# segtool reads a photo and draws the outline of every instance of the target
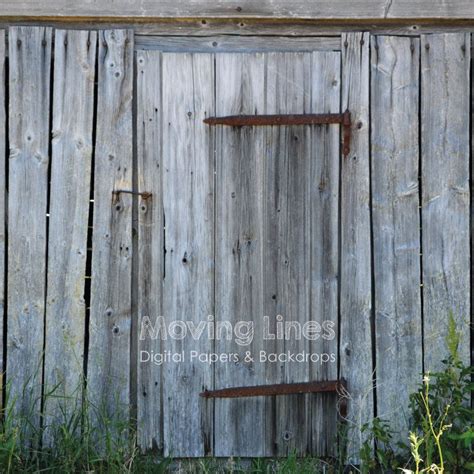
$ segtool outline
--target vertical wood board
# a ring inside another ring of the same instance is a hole
[[[263,318],[263,208],[262,188],[264,169],[264,127],[245,127],[241,128],[219,127],[216,132],[216,287],[215,291],[216,321],[229,323],[233,326],[239,321],[254,322],[254,330],[249,339],[242,338],[241,343],[223,338],[215,343],[216,352],[236,353],[239,360],[215,366],[215,387],[220,388],[247,385],[257,385],[265,380],[265,366],[245,357],[247,350],[256,355],[261,347]],[[231,400],[217,399],[215,403],[215,456],[228,456],[236,453],[241,456],[262,456],[273,449],[272,418],[266,419],[266,409],[268,401],[263,398],[245,398]],[[223,54],[216,55],[216,115],[263,114],[265,105],[265,55],[261,53],[249,54]]]
[[[371,113],[372,193],[376,351],[377,405],[377,415],[390,422],[402,442],[407,440],[409,425],[409,396],[418,386],[422,369],[422,334],[420,248],[421,244],[418,177],[419,167],[419,135],[418,131],[419,109],[419,40],[415,38],[391,37],[380,36],[371,38]],[[406,388],[400,392],[401,379]]]
[[[163,286],[163,315],[167,324],[177,321],[192,321],[197,325],[214,314],[214,157],[212,150],[211,128],[203,123],[203,119],[214,114],[214,63],[212,54],[186,54],[163,53],[162,66],[163,124],[163,208],[165,224],[165,264]],[[189,334],[184,339],[168,337],[163,343],[163,348],[174,353],[184,352],[185,361],[163,364],[164,455],[183,456],[203,456],[211,450],[210,427],[211,418],[210,411],[212,403],[198,396],[203,389],[212,386],[212,368],[208,365],[190,357],[191,351],[199,353],[211,352],[212,342],[205,333],[195,341]]]
[[[99,33],[97,128],[96,137],[94,187],[94,208],[90,329],[87,382],[88,396],[93,406],[108,415],[128,420],[130,397],[131,291],[132,225],[132,196],[127,193],[117,193],[117,191],[132,189],[132,103],[133,81],[133,32],[129,30],[107,30]]]
[[[260,184],[264,208],[263,249],[264,253],[262,283],[264,294],[264,314],[275,329],[277,318],[281,318],[280,324],[291,321],[303,324],[310,319],[309,294],[309,284],[310,222],[309,182],[310,168],[310,128],[302,126],[277,126],[265,128],[265,157],[255,156],[256,160],[264,159],[265,173]],[[303,113],[311,109],[311,53],[267,53],[266,58],[266,106],[265,113],[274,114]],[[304,395],[275,397],[275,430],[273,434],[276,454],[285,456],[292,452],[306,453],[308,443],[308,397]],[[309,364],[297,362],[282,364],[257,362],[267,370],[273,368],[275,382],[287,383],[309,381]],[[277,340],[273,348],[274,352],[283,354],[288,351],[295,353],[309,351],[309,341],[304,338],[297,339],[294,334],[289,340]],[[273,346],[267,347],[267,342],[258,334],[260,349],[270,353]],[[258,320],[263,316],[255,313],[254,320]],[[273,293],[265,291],[270,284]],[[273,415],[267,409],[266,417]]]
[[[54,396],[45,398],[45,425],[65,421],[64,416],[68,416],[81,405],[83,382],[84,354],[84,340],[86,328],[86,310],[84,296],[91,175],[91,162],[93,150],[92,136],[94,104],[95,59],[97,44],[97,32],[57,30],[55,36],[54,67],[51,184],[46,315],[45,365],[45,393],[53,392]]]
[[[7,372],[11,387],[10,398],[16,400],[15,411],[17,416],[31,414],[30,425],[21,427],[26,437],[39,427],[43,357],[46,266],[49,145],[50,83],[52,29],[42,27],[11,27],[9,31],[9,135],[10,149],[9,160],[8,233],[8,297]]]
[[[145,325],[148,317],[154,328],[157,317],[162,316],[162,285],[164,276],[164,232],[162,190],[162,114],[163,110],[161,92],[161,52],[141,51],[137,54],[137,178],[139,192],[152,193],[150,197],[140,197],[138,205],[138,276],[138,323],[137,412],[137,424],[140,446],[144,449],[163,448],[162,376],[162,368],[147,361],[152,352],[159,354],[162,348],[161,339],[151,339],[151,334]]]
[[[7,254],[6,249],[7,217],[8,194],[6,188],[7,177],[6,156],[7,133],[6,98],[5,94],[6,80],[6,63],[5,59],[6,55],[6,36],[4,30],[0,30],[0,224],[0,321],[0,369],[2,373],[0,380],[3,387],[5,369],[4,350],[5,341],[4,324],[6,319],[5,308],[5,301],[6,297],[5,290],[5,286],[7,278],[6,273],[6,262]],[[3,401],[0,405],[2,407]]]
[[[371,263],[370,180],[369,145],[369,35],[365,33],[349,33],[342,35],[342,110],[349,109],[352,115],[351,146],[351,153],[342,160],[341,179],[341,239],[340,344],[339,348],[340,368],[340,376],[346,379],[349,387],[348,448],[348,460],[357,462],[359,450],[363,440],[359,429],[373,417],[372,344],[372,286]]]
[[[470,126],[469,122],[470,42],[470,34],[436,34],[421,36],[421,57],[422,79],[421,87],[422,211],[422,249],[424,320],[423,332],[424,342],[424,371],[436,371],[442,368],[441,362],[448,354],[446,338],[450,313],[454,317],[461,339],[459,347],[459,357],[466,364],[470,364],[470,264],[469,260],[470,242],[469,208],[470,204],[469,167]]]
[[[310,286],[310,319],[318,322],[323,330],[322,335],[310,343],[310,352],[320,354],[320,360],[327,358],[325,362],[310,364],[310,380],[335,380],[338,376],[338,359],[339,309],[339,237],[340,147],[340,128],[336,124],[312,128],[310,159],[310,270],[309,276]],[[340,113],[341,73],[341,53],[327,53],[313,52],[312,57],[312,113]],[[310,394],[310,408],[308,416],[312,421],[309,442],[311,454],[324,456],[335,455],[338,413],[337,396],[333,394]]]

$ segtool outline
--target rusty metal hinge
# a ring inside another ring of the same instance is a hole
[[[222,125],[238,127],[245,126],[268,126],[299,125],[314,125],[337,124],[341,124],[343,128],[343,153],[346,158],[350,151],[351,125],[351,115],[348,109],[344,113],[314,114],[302,114],[258,115],[240,115],[217,117],[211,117],[204,119],[204,123],[213,126],[218,125]]]
[[[244,397],[269,396],[315,393],[336,393],[338,396],[338,412],[344,422],[346,418],[348,409],[347,400],[348,396],[346,379],[342,378],[338,380],[326,381],[317,381],[297,383],[278,384],[257,386],[237,387],[233,387],[215,390],[205,390],[199,394],[206,399],[217,398],[239,398]]]
[[[206,390],[199,395],[205,398],[235,398],[259,396],[287,395],[291,394],[314,393],[332,392],[339,393],[347,389],[347,385],[344,378],[339,380],[325,381],[318,381],[295,383],[278,384],[227,388],[215,390]]]

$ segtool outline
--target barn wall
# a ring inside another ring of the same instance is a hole
[[[217,215],[206,197],[222,187],[219,181],[214,184],[214,150],[220,146],[213,135],[200,135],[201,115],[179,122],[194,142],[185,144],[154,122],[178,120],[179,115],[166,100],[170,93],[189,94],[164,76],[180,66],[186,77],[192,51],[203,63],[193,68],[203,108],[214,95],[199,68],[211,67],[219,54],[249,51],[317,51],[340,57],[340,108],[352,111],[351,154],[338,160],[337,291],[338,335],[336,375],[348,381],[350,453],[355,459],[360,441],[357,429],[376,414],[393,421],[403,434],[407,424],[402,409],[424,370],[437,370],[446,354],[444,339],[450,312],[461,332],[460,356],[469,365],[472,345],[470,293],[471,35],[465,32],[400,36],[350,32],[334,37],[276,39],[272,42],[223,36],[192,40],[135,35],[129,30],[70,31],[41,27],[13,27],[0,37],[1,88],[0,96],[0,144],[1,170],[0,217],[6,222],[0,235],[0,255],[5,265],[3,290],[3,367],[20,415],[34,407],[33,425],[39,425],[41,408],[53,421],[60,411],[60,401],[40,400],[50,387],[64,381],[61,390],[79,403],[83,401],[83,376],[87,375],[87,394],[94,404],[112,415],[119,412],[126,419],[136,410],[142,445],[172,453],[173,440],[194,438],[182,444],[181,456],[213,454],[218,443],[220,455],[248,456],[255,452],[255,442],[225,447],[215,437],[216,422],[214,405],[180,398],[172,379],[183,374],[141,370],[137,361],[139,316],[162,311],[163,299],[172,307],[181,291],[194,292],[201,308],[212,311],[216,304],[216,254],[213,246],[223,245],[213,225]],[[162,283],[166,212],[185,216],[188,208],[178,206],[183,194],[196,214],[205,209],[202,222],[189,221],[173,236],[176,246],[196,235],[195,256],[211,261],[211,267],[188,270],[193,260],[167,260],[167,280]],[[199,186],[189,195],[179,177],[190,170],[185,162],[176,164],[167,150],[176,148],[199,155]],[[272,424],[263,435],[271,442],[257,450],[259,455],[273,455],[278,442],[290,451],[295,442],[285,429]],[[180,403],[195,403],[197,424],[191,431],[173,412]],[[214,370],[200,372],[197,389],[217,388]],[[328,446],[311,443],[312,434],[297,448],[322,455]],[[163,182],[163,167],[174,176]],[[152,196],[133,194],[129,192],[152,192]]]

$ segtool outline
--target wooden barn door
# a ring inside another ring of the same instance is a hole
[[[337,379],[339,220],[340,131],[338,125],[309,126],[211,127],[202,121],[211,116],[275,114],[340,113],[341,53],[336,51],[315,52],[191,53],[139,51],[137,57],[137,144],[139,192],[152,192],[139,198],[139,279],[138,312],[141,329],[146,315],[154,325],[158,314],[163,316],[168,338],[153,338],[145,327],[145,338],[138,338],[138,354],[184,354],[184,360],[159,364],[138,361],[138,425],[143,448],[163,447],[165,454],[176,456],[258,456],[283,455],[293,450],[325,454],[332,449],[337,416],[335,395],[296,395],[208,401],[198,395],[205,389]],[[171,338],[169,333],[175,320],[223,324],[222,337],[208,337],[207,329],[201,338]],[[296,335],[308,320],[327,328],[324,336],[316,339]],[[312,360],[265,362],[264,354],[316,354]],[[189,356],[191,352],[229,354],[229,360],[210,363]],[[289,340],[277,336],[278,323],[293,322]],[[248,322],[253,324],[253,334],[247,334]],[[226,338],[230,326],[234,333]]]
[[[215,387],[254,385],[284,382],[288,383],[337,378],[337,362],[318,363],[291,361],[290,354],[337,353],[337,338],[310,340],[291,332],[288,339],[278,337],[278,327],[290,321],[302,326],[309,321],[332,321],[336,332],[337,318],[339,134],[338,126],[275,126],[235,129],[222,127],[216,131],[216,204],[215,301],[217,319],[233,321],[252,319],[255,331],[252,343],[246,347],[239,346],[236,339],[216,341],[216,352],[239,353],[239,363],[215,365]],[[307,53],[247,55],[224,54],[216,56],[216,115],[251,114],[287,114],[340,112],[340,53]],[[235,452],[250,456],[274,454],[283,455],[292,450],[322,452],[334,431],[326,427],[336,420],[336,405],[320,395],[290,395],[286,396],[220,400],[215,403],[215,452],[219,457]]]

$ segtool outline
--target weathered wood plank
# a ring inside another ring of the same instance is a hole
[[[29,425],[22,424],[25,436],[29,436],[34,429],[39,427],[42,373],[45,298],[47,229],[48,163],[51,47],[52,33],[50,28],[13,27],[9,31],[9,135],[10,145],[8,215],[8,299],[7,372],[11,387],[10,397],[16,400],[15,409],[17,416],[30,415]]]
[[[265,162],[262,158],[264,154],[264,127],[245,127],[235,130],[229,127],[219,127],[216,133],[216,248],[216,278],[215,289],[216,321],[230,323],[233,327],[238,321],[253,322],[254,330],[251,340],[242,339],[242,345],[236,342],[236,338],[216,340],[215,347],[216,352],[238,354],[238,362],[217,364],[215,368],[215,387],[220,388],[261,384],[265,377],[266,365],[244,358],[247,351],[257,355],[262,346],[263,328],[263,270],[262,266],[264,239],[263,228],[264,221],[262,191]],[[232,400],[215,400],[215,428],[214,435],[216,456],[261,456],[273,451],[272,417],[266,418],[267,401],[263,397]],[[265,57],[264,53],[242,54],[222,54],[216,55],[216,115],[249,114],[265,113]]]
[[[3,377],[5,372],[4,347],[5,341],[4,337],[5,335],[3,330],[6,317],[5,312],[5,290],[6,277],[5,273],[6,265],[6,234],[7,230],[6,219],[7,202],[6,179],[7,168],[6,167],[6,145],[7,141],[6,116],[6,102],[5,93],[6,75],[5,67],[6,45],[5,41],[6,37],[4,30],[0,30],[0,224],[0,320],[0,369],[2,373],[0,380],[3,384]],[[0,404],[2,407],[3,401]]]
[[[108,30],[99,33],[97,125],[94,182],[94,203],[90,329],[87,381],[88,396],[92,404],[109,417],[128,419],[130,365],[131,315],[132,197],[127,193],[114,194],[114,190],[132,190],[132,101],[133,79],[133,33],[129,30]]]
[[[349,392],[349,441],[348,452],[349,460],[356,461],[362,440],[360,429],[362,425],[373,418],[372,355],[372,300],[371,265],[370,192],[369,134],[369,35],[365,33],[351,33],[342,35],[342,108],[351,110],[353,120],[350,155],[342,160],[341,181],[341,242],[340,339],[340,376],[347,379]]]
[[[469,210],[470,201],[469,182],[469,120],[470,34],[444,34],[421,37],[422,94],[421,112],[422,130],[422,250],[424,318],[424,370],[434,371],[441,368],[441,361],[447,354],[445,339],[449,315],[451,311],[462,336],[459,349],[460,358],[466,363],[470,362],[469,322],[470,316],[470,270],[469,253],[470,245]]]
[[[294,38],[275,38],[269,39],[256,36],[252,37],[214,36],[203,38],[175,37],[171,38],[144,35],[136,37],[136,49],[156,49],[165,52],[176,51],[195,52],[224,52],[228,53],[233,52],[254,52],[303,51],[336,51],[341,49],[340,36],[326,37]]]
[[[162,315],[162,285],[164,274],[164,247],[162,185],[162,140],[161,53],[153,51],[142,51],[137,54],[137,175],[138,191],[153,193],[148,199],[140,198],[138,206],[138,301],[137,305],[138,323],[137,417],[139,444],[143,449],[162,448],[162,398],[161,367],[146,361],[153,350],[156,354],[161,353],[161,339],[151,339],[144,325],[147,316],[154,325],[156,316]]]
[[[284,318],[280,323],[292,321],[303,324],[310,319],[309,287],[310,222],[309,216],[310,198],[310,127],[277,127],[265,129],[265,173],[260,184],[263,194],[264,205],[263,212],[264,219],[263,266],[264,315],[268,317],[274,331],[278,318]],[[266,57],[265,114],[278,114],[303,113],[311,110],[311,53],[268,53]],[[267,407],[266,417],[275,416],[275,433],[271,433],[277,455],[287,455],[292,452],[306,453],[308,446],[308,401],[310,397],[305,395],[275,397],[275,408]],[[266,363],[267,379],[270,368],[276,383],[309,382],[309,364],[298,362],[290,362],[286,364]],[[296,352],[309,352],[309,341],[304,338],[297,339],[293,333],[290,340],[278,340],[269,345],[258,336],[261,350],[283,354],[287,351]],[[253,318],[257,323],[261,317],[257,312]],[[262,160],[257,154],[255,160]],[[265,451],[264,455],[273,454]]]
[[[474,155],[474,126],[473,128],[474,120],[474,62],[472,59],[474,56],[474,38],[471,33],[471,109],[471,136],[470,161],[471,183],[474,170],[474,161],[472,158]],[[474,365],[474,306],[471,300],[470,317],[471,328],[470,332],[471,350],[471,365]],[[471,234],[474,224],[474,194],[471,190],[470,195],[470,224]],[[474,240],[471,236],[471,256],[470,260],[471,276],[471,281],[474,274]],[[474,406],[474,397],[471,395],[471,406]],[[471,299],[472,297],[472,289],[471,291]],[[472,282],[470,282],[471,286]]]
[[[137,19],[148,17],[158,18],[169,17],[187,18],[192,17],[223,17],[246,18],[251,17],[309,19],[337,19],[346,18],[355,20],[360,19],[435,18],[474,18],[474,14],[470,0],[420,0],[416,2],[409,0],[363,0],[356,2],[349,0],[317,0],[310,2],[303,0],[269,0],[246,2],[235,0],[225,0],[217,1],[203,0],[194,2],[163,0],[140,0],[133,2],[126,0],[92,0],[86,3],[66,0],[24,0],[20,2],[5,0],[0,7],[0,16],[20,18],[41,16],[55,18],[79,17],[92,19],[98,17]]]
[[[323,22],[319,20],[266,19],[250,18],[207,18],[202,19],[196,18],[186,19],[174,18],[151,19],[134,22],[130,18],[129,27],[135,31],[135,42],[140,43],[143,36],[152,36],[167,37],[178,36],[209,37],[221,35],[246,36],[265,36],[269,43],[280,38],[288,39],[302,37],[310,38],[325,37],[340,37],[341,33],[367,31],[377,35],[387,35],[418,36],[422,34],[457,32],[472,32],[474,25],[474,21],[456,20],[457,19],[441,20],[413,19],[381,21],[348,21],[343,19],[329,22]],[[44,26],[49,26],[59,29],[70,28],[73,24],[76,29],[102,30],[105,24],[108,29],[118,29],[123,28],[125,22],[118,19],[99,18],[89,21],[79,18],[69,20],[65,19],[38,18],[34,20],[24,19],[20,21],[0,17],[0,29],[18,25],[37,26],[39,22]]]
[[[338,21],[324,22],[316,20],[302,20],[280,19],[273,20],[263,19],[191,19],[184,21],[179,19],[171,20],[156,20],[150,23],[142,22],[133,25],[136,35],[136,41],[140,41],[141,36],[157,35],[162,36],[189,36],[202,37],[220,35],[226,35],[253,36],[257,35],[266,36],[270,43],[275,36],[288,38],[295,37],[303,37],[338,36],[343,33],[358,32],[362,29],[376,35],[389,35],[418,36],[422,34],[456,32],[469,32],[473,30],[474,22],[461,20],[426,20],[414,19],[400,20],[360,22],[354,21],[347,22],[343,19]],[[98,28],[101,24],[89,22],[88,26]],[[61,22],[55,21],[48,23],[61,26]]]
[[[214,156],[212,149],[212,129],[203,123],[203,119],[214,114],[214,56],[207,54],[163,53],[162,66],[163,114],[163,204],[165,224],[165,265],[163,287],[163,314],[168,324],[174,321],[192,321],[196,327],[202,322],[206,323],[214,312]],[[212,386],[212,366],[190,357],[191,351],[202,353],[212,352],[212,341],[205,331],[197,340],[188,335],[184,338],[169,338],[163,342],[163,348],[174,353],[184,352],[185,361],[166,363],[163,367],[163,389],[164,441],[165,455],[192,457],[206,455],[211,449],[210,428],[212,404],[199,397],[199,393],[205,388]]]
[[[338,303],[339,283],[339,189],[340,159],[339,130],[337,126],[316,127],[312,130],[310,159],[310,240],[311,244],[310,255],[310,298],[311,320],[317,321],[323,329],[322,336],[311,342],[310,352],[328,358],[324,362],[310,364],[310,380],[336,380],[338,375],[337,367],[339,302]],[[341,55],[337,53],[323,53],[315,52],[312,56],[312,113],[335,113],[340,111],[341,70]],[[333,394],[319,394],[311,397],[309,416],[312,421],[310,428],[310,449],[312,454],[325,455],[335,455],[337,427],[337,397]]]
[[[84,285],[87,251],[87,239],[91,177],[92,135],[94,104],[95,61],[97,36],[96,32],[57,30],[55,36],[54,64],[52,149],[47,290],[46,311],[45,366],[44,372],[45,395],[52,391],[54,396],[45,398],[45,420],[46,426],[57,421],[65,421],[61,416],[69,416],[71,410],[81,404],[83,380],[85,321],[86,312],[84,296]]]
[[[377,415],[390,422],[401,441],[407,441],[409,395],[416,390],[422,370],[422,338],[420,250],[421,245],[418,176],[419,148],[419,40],[400,37],[379,36],[371,39],[371,95],[372,205],[373,225],[376,349]],[[401,380],[406,388],[399,390]]]

